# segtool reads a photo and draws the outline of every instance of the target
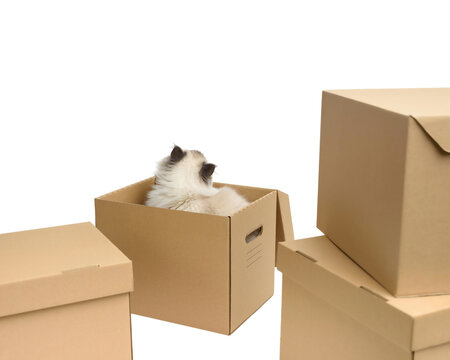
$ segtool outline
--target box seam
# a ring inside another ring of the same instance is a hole
[[[129,314],[130,332],[130,350],[131,360],[133,360],[133,346],[132,327],[131,310],[131,306],[130,293],[128,293],[128,304]]]
[[[406,190],[406,182],[407,176],[406,172],[408,167],[409,158],[408,154],[409,140],[409,134],[411,123],[411,121],[416,121],[408,115],[407,127],[406,130],[405,153],[405,159],[402,172],[403,176],[402,183],[402,196],[400,213],[400,227],[399,231],[398,252],[398,264],[395,279],[395,287],[393,290],[394,295],[398,296],[399,288],[399,283],[400,271],[402,268],[402,260],[403,256],[400,250],[402,248],[404,228],[404,213],[406,198],[405,194]]]

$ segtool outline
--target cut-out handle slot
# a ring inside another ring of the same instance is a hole
[[[258,228],[246,235],[245,240],[245,241],[247,244],[249,243],[258,237],[262,235],[263,231],[263,226],[259,226]]]

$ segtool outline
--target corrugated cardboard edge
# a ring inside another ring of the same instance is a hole
[[[128,307],[129,325],[130,332],[129,334],[130,338],[130,342],[131,348],[130,347],[131,360],[134,358],[133,347],[133,337],[132,333],[133,333],[132,327],[131,308],[130,295],[130,291],[128,294]]]
[[[277,189],[278,200],[277,198],[277,233],[276,231],[277,242],[289,241],[294,240],[294,235],[289,196],[285,193]]]
[[[229,250],[228,248],[229,255],[228,276],[228,327],[227,332],[223,334],[226,335],[230,335],[235,331],[233,330],[232,329],[232,296],[231,292],[232,286],[232,262],[231,264],[232,259],[231,252],[232,254],[231,232],[231,216],[228,216],[228,232]]]
[[[410,115],[410,117],[416,121],[421,127],[442,150],[447,153],[450,153],[450,116],[418,116]]]

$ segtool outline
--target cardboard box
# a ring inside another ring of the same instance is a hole
[[[334,245],[330,240],[323,236],[278,245],[278,269],[283,272],[282,324],[281,331],[281,360],[305,359],[312,360],[336,359],[347,360],[446,360],[450,358],[450,295],[407,298],[395,298]]]
[[[398,296],[406,296],[450,293],[450,89],[393,89],[389,90],[355,90],[327,91],[323,93],[318,210],[318,228],[354,260],[392,293]]]
[[[129,302],[129,294],[133,286],[131,262],[90,223],[79,224],[0,235],[0,359],[7,360],[44,359],[49,360],[97,360],[101,359],[124,360],[132,358]]]
[[[230,334],[273,295],[276,240],[293,239],[293,235],[288,196],[280,191],[230,185],[252,202],[249,206],[230,216],[219,216],[143,206],[146,196],[155,179],[151,178],[95,199],[96,215],[96,226],[134,262],[135,291],[131,296],[131,311],[137,314],[225,334]]]

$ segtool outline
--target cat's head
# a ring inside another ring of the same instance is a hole
[[[178,186],[182,187],[189,186],[212,186],[212,176],[216,167],[216,165],[209,163],[201,152],[196,150],[184,150],[175,145],[170,155],[162,160],[159,164],[157,178],[161,177],[161,181],[171,182],[173,186]]]

